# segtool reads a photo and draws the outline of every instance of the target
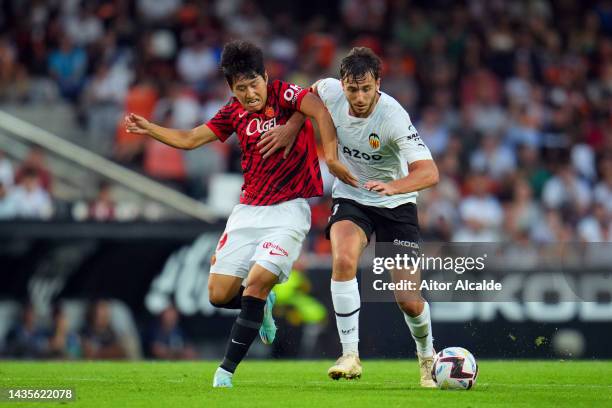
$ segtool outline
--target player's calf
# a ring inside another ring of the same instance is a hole
[[[264,312],[265,300],[246,295],[242,297],[242,304],[241,311],[233,325],[230,337],[224,358],[220,366],[224,371],[233,375],[239,363],[243,360],[258,332],[263,320]]]
[[[425,302],[420,299],[418,300],[406,300],[398,301],[397,303],[399,307],[405,315],[412,317],[416,317],[422,314],[424,307]]]

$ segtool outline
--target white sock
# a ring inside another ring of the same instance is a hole
[[[358,354],[359,330],[359,312],[361,304],[357,280],[358,279],[354,278],[349,281],[331,281],[331,292],[338,331],[343,350],[343,355],[349,353]]]
[[[233,377],[233,373],[230,372],[220,367],[218,367],[216,371],[215,375],[221,373],[222,373],[230,377]]]
[[[418,354],[422,356],[431,356],[433,353],[433,340],[431,323],[430,310],[428,302],[424,302],[423,310],[421,314],[415,317],[408,316],[404,311],[404,320],[405,320],[416,344]]]

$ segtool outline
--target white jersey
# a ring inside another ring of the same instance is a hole
[[[318,94],[331,114],[338,136],[338,153],[340,159],[359,180],[359,187],[355,188],[336,179],[333,185],[332,194],[333,198],[347,198],[367,206],[394,208],[405,203],[416,203],[417,192],[386,196],[382,196],[363,187],[366,182],[373,181],[389,182],[408,176],[408,164],[415,161],[432,159],[430,151],[420,138],[407,113],[395,99],[382,92],[373,112],[366,118],[357,118],[349,114],[349,104],[344,94],[339,79],[328,78],[318,82],[317,87]]]

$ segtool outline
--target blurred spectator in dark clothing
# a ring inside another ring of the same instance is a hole
[[[179,316],[175,307],[171,305],[161,312],[152,333],[150,348],[150,352],[153,357],[159,359],[192,359],[197,356],[193,348],[187,344],[183,333],[179,325]]]
[[[100,183],[98,193],[94,201],[89,204],[89,218],[98,221],[110,221],[115,219],[115,209],[116,205],[112,197],[112,192],[110,183],[104,181]]]
[[[40,146],[35,146],[30,149],[28,154],[17,170],[15,176],[15,182],[19,183],[25,171],[35,170],[38,175],[42,186],[45,190],[50,192],[52,187],[52,176],[47,166],[44,150]]]
[[[103,300],[99,300],[92,304],[88,314],[88,321],[86,327],[81,334],[83,351],[83,357],[87,359],[123,359],[127,357],[127,352],[123,347],[117,334],[111,325],[111,311],[109,303]]]
[[[20,321],[9,331],[7,338],[6,347],[4,354],[9,357],[16,358],[39,358],[43,357],[47,354],[49,343],[49,331],[38,323],[35,309],[32,304],[28,303],[23,305]]]
[[[80,340],[78,334],[69,329],[68,321],[61,305],[56,305],[53,310],[53,325],[50,334],[47,357],[51,358],[72,359],[80,357],[81,351]]]
[[[83,49],[75,47],[69,37],[65,36],[60,40],[59,48],[50,53],[48,64],[49,71],[58,84],[62,96],[72,102],[76,102],[79,95],[84,84],[87,65],[87,55]]]

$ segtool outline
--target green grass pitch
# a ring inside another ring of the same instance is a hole
[[[74,388],[77,401],[64,403],[54,402],[0,402],[0,406],[15,407],[25,406],[124,407],[255,407],[348,407],[417,407],[440,406],[477,407],[487,406],[504,407],[593,407],[612,406],[612,361],[479,361],[479,377],[475,388],[469,391],[443,391],[435,389],[421,389],[418,385],[418,368],[416,360],[364,361],[364,373],[362,379],[353,381],[331,381],[325,374],[332,361],[261,361],[247,360],[240,366],[235,376],[233,389],[214,389],[210,386],[217,362],[22,362],[0,361],[0,387],[41,388]]]

